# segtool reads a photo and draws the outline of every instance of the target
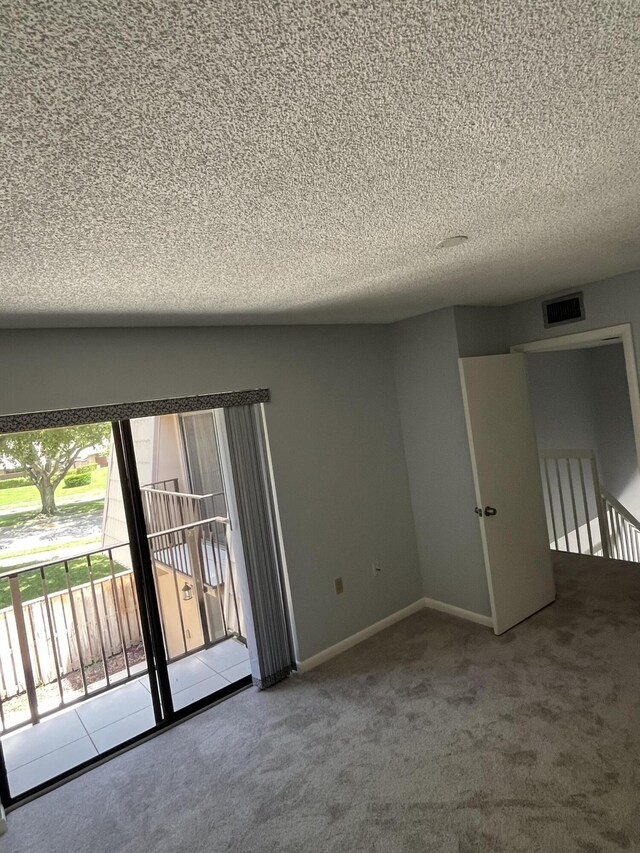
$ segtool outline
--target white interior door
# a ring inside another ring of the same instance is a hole
[[[459,359],[459,363],[477,500],[476,511],[479,515],[495,633],[500,634],[555,600],[555,591],[542,489],[537,445],[529,399],[524,354],[512,354]]]

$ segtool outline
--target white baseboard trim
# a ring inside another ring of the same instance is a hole
[[[425,604],[422,598],[415,602],[332,646],[304,660],[296,662],[298,673],[304,673],[335,657],[392,625],[423,609]]]
[[[451,615],[488,627],[493,628],[493,621],[491,617],[471,611],[433,599],[425,597],[423,600],[425,608],[431,609]]]
[[[400,610],[330,647],[304,660],[296,662],[298,673],[303,673],[311,670],[398,622],[419,611],[426,608],[446,613],[493,629],[493,621],[491,617],[480,614],[455,606],[429,598],[425,597]]]
[[[7,832],[8,828],[5,813],[4,808],[0,803],[0,836]]]

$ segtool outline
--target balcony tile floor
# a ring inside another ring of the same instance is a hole
[[[154,724],[148,676],[142,677],[53,715],[38,724],[3,737],[2,741],[11,792],[16,796],[151,728]],[[169,673],[175,708],[180,709],[250,674],[247,647],[232,639],[169,665]]]

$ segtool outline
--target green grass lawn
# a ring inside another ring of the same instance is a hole
[[[92,473],[92,479],[90,484],[73,488],[65,488],[63,480],[55,491],[56,503],[61,506],[68,501],[72,501],[80,497],[104,497],[106,490],[108,467],[95,469]],[[36,486],[30,485],[11,489],[0,489],[0,510],[7,510],[13,507],[19,508],[40,507],[40,499]]]
[[[56,502],[60,512],[54,517],[58,521],[67,521],[100,511],[104,507],[108,469],[104,468],[92,471],[92,482],[84,486],[67,489],[62,482],[56,491]],[[16,489],[0,490],[0,512],[0,529],[28,532],[32,522],[38,517],[41,506],[36,486],[25,486]],[[49,544],[29,550],[18,550],[0,553],[3,558],[16,558],[16,564],[9,567],[0,567],[0,575],[47,561],[46,553],[56,550],[56,542]],[[26,572],[20,576],[21,601],[25,602],[44,595],[40,569]],[[67,574],[63,562],[54,562],[45,569],[46,589],[49,594],[67,589]],[[86,558],[68,559],[68,580],[71,587],[89,582],[90,576]],[[107,554],[96,554],[91,557],[91,567],[94,580],[102,578],[111,574],[111,564]],[[58,547],[70,548],[77,545],[76,553],[100,547],[100,540],[78,539],[69,541],[61,541]],[[0,608],[12,606],[8,578],[0,578]],[[126,569],[114,560],[112,569],[116,574]]]
[[[39,570],[24,573],[20,578],[20,590],[23,603],[43,595],[42,578]],[[67,589],[67,578],[63,562],[48,566],[45,572],[47,591],[49,593]],[[69,571],[69,583],[72,587],[80,584],[87,583],[90,579],[86,557],[68,561]],[[96,554],[91,556],[91,564],[94,579],[99,579],[111,574],[111,564],[106,554]],[[0,578],[0,609],[11,606],[12,602],[7,578]],[[113,560],[113,570],[115,574],[127,569]],[[32,565],[34,561],[32,560],[21,565]],[[15,566],[8,572],[21,567]]]

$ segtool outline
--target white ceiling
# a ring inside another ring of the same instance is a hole
[[[6,88],[0,111],[4,140],[0,169],[7,191],[0,257],[0,325],[305,322],[385,322],[450,304],[502,304],[640,268],[640,21],[638,0],[521,0],[504,3],[336,0],[266,1],[144,0],[7,0],[9,31],[3,38]],[[434,248],[443,237],[462,233],[470,236],[467,244],[445,251]]]

